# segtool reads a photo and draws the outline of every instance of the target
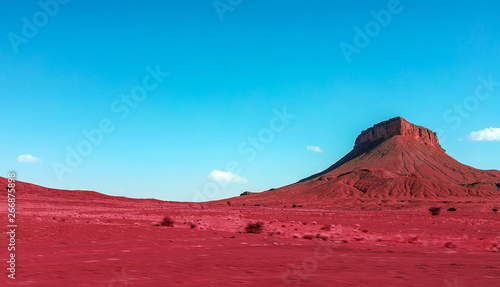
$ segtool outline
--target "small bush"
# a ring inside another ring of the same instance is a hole
[[[298,206],[295,204],[293,204],[292,207],[295,208]]]
[[[448,208],[447,211],[456,211],[456,208]]]
[[[319,233],[316,235],[317,236],[315,237],[324,241],[326,241],[330,238],[326,235],[325,235]]]
[[[429,210],[432,214],[433,215],[439,215],[439,214],[441,210],[441,208],[439,207],[433,207],[429,208]]]
[[[457,245],[455,243],[451,242],[447,242],[444,246],[446,248],[453,249],[457,248]]]
[[[313,234],[308,234],[310,233],[306,234],[303,236],[303,239],[311,240],[315,237],[314,236]]]
[[[174,222],[170,217],[166,216],[162,219],[161,226],[164,226],[173,227]]]
[[[492,211],[497,212],[498,210],[498,208],[493,208]]]
[[[228,206],[231,206],[231,202],[229,201],[226,202]]]
[[[248,223],[248,224],[245,229],[247,233],[261,234],[263,227],[263,222],[257,222],[255,223]]]

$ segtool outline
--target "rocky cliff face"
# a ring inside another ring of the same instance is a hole
[[[440,198],[465,200],[467,198],[480,198],[498,201],[500,197],[500,170],[481,170],[462,164],[454,159],[441,149],[436,134],[428,129],[412,124],[402,118],[398,117],[375,125],[361,133],[356,140],[354,149],[325,170],[305,178],[294,184],[256,194],[246,196],[239,200],[248,202],[289,204],[293,202],[301,202],[336,203],[340,200],[345,199],[353,202],[362,199],[392,199],[396,200],[414,198],[434,200]]]
[[[441,148],[437,137],[436,133],[423,127],[412,124],[400,117],[396,117],[377,124],[361,133],[357,138],[355,142],[355,149],[364,143],[384,140],[397,135],[402,135],[419,141],[425,144]]]

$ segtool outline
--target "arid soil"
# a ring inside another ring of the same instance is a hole
[[[347,207],[321,208],[244,205],[236,202],[196,203],[176,203],[105,196],[94,192],[51,190],[28,184],[20,184],[17,200],[17,271],[15,280],[9,279],[5,267],[0,282],[0,286],[494,286],[500,281],[500,213],[492,211],[498,202],[492,201],[472,202],[422,201],[351,204]],[[4,244],[1,261],[7,262],[7,234],[2,231],[1,240]],[[166,215],[173,221],[173,227],[159,225]],[[441,207],[439,215],[433,215],[427,210],[433,206]],[[262,222],[262,228],[246,229],[247,225]],[[0,218],[7,218],[5,209],[1,209]],[[3,192],[0,200],[7,200]],[[448,211],[453,206],[457,211]]]
[[[39,286],[499,286],[500,279],[500,170],[479,170],[462,164],[450,157],[441,147],[435,133],[398,117],[373,126],[360,134],[352,151],[326,170],[296,183],[276,189],[208,203],[179,203],[108,196],[94,192],[56,190],[21,182],[16,184],[16,280],[8,278],[8,246],[11,235],[2,231],[4,273],[0,285]],[[7,208],[0,211],[0,218],[4,218],[7,232]],[[7,187],[7,179],[0,177],[0,186]],[[7,207],[7,191],[0,196]]]

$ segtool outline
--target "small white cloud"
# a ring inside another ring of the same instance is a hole
[[[308,150],[320,153],[320,152],[324,152],[323,151],[320,147],[316,146],[307,146],[307,150]]]
[[[466,138],[470,141],[500,141],[500,128],[494,128],[490,127],[483,130],[471,132],[469,136]]]
[[[20,155],[17,157],[17,161],[21,163],[40,163],[43,161],[39,158],[35,157],[30,154],[25,154],[27,155]]]
[[[217,170],[213,170],[213,171],[209,173],[207,177],[211,180],[218,182],[237,183],[244,183],[248,182],[247,179],[236,174],[234,174],[230,172],[225,172]]]

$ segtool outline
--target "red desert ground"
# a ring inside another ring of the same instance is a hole
[[[497,209],[500,205],[500,170],[480,170],[461,164],[445,153],[434,132],[398,117],[375,125],[359,135],[351,152],[324,171],[290,185],[259,193],[250,193],[225,200],[201,203],[169,202],[151,199],[136,199],[109,196],[91,191],[72,191],[51,189],[23,182],[16,182],[16,235],[15,279],[9,279],[9,250],[2,250],[3,274],[0,286],[284,286],[498,286],[500,279],[500,223]],[[5,247],[11,242],[10,234],[2,232],[1,239]],[[7,219],[7,208],[2,208],[0,216]],[[0,183],[7,187],[8,179],[0,177]],[[7,202],[7,192],[2,191],[3,202]]]

